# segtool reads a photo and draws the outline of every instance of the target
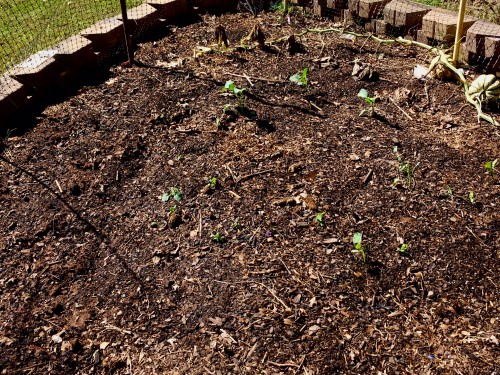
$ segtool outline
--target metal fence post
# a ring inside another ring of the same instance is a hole
[[[133,64],[134,60],[134,58],[133,49],[131,41],[131,37],[128,31],[128,17],[127,12],[126,1],[124,0],[120,0],[120,2],[122,17],[123,26],[125,41],[127,51],[128,59],[129,64]]]

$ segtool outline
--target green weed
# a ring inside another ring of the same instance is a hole
[[[420,163],[413,164],[410,160],[403,160],[402,155],[398,151],[397,145],[393,150],[399,163],[399,168],[398,166],[399,171],[406,177],[406,183],[408,188],[411,188],[414,184],[415,177],[414,179],[416,169],[419,167]],[[401,182],[400,178],[394,178],[394,184]]]
[[[496,170],[496,166],[498,162],[498,159],[494,159],[496,160],[486,162],[484,165],[484,167],[489,174],[493,177],[495,177]]]

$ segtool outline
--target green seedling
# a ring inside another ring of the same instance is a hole
[[[399,163],[399,172],[404,173],[402,174],[406,177],[406,181],[409,189],[414,185],[414,179],[416,169],[418,168],[420,163],[414,164],[407,160],[403,160],[402,155],[398,151],[397,145],[393,150]],[[394,181],[395,184],[401,181],[398,177]]]
[[[209,184],[211,189],[215,189],[217,185],[217,178],[215,177],[213,177],[209,179]]]
[[[231,226],[231,228],[236,229],[240,228],[241,224],[240,225],[239,220],[240,219],[236,218],[232,221]]]
[[[352,240],[355,247],[351,252],[360,254],[363,260],[363,262],[366,262],[366,248],[362,246],[362,233],[360,232],[355,232]]]
[[[238,88],[231,79],[230,81],[226,81],[225,85],[222,89],[222,92],[229,92],[233,94],[236,98],[238,102],[236,109],[238,112],[244,116],[251,118],[256,116],[256,112],[249,109],[246,105],[246,94],[247,90],[244,88]],[[223,113],[227,112],[233,108],[233,106],[229,104],[226,104],[223,109]]]
[[[475,202],[475,195],[473,191],[470,191],[468,195],[468,198],[471,204],[474,204]]]
[[[365,100],[366,103],[370,105],[371,109],[370,115],[371,114],[372,116],[375,112],[375,105],[376,101],[378,98],[378,96],[372,97],[369,96],[369,92],[366,89],[362,88],[359,92],[357,96]],[[359,116],[362,116],[368,111],[365,109],[360,112]]]
[[[173,215],[176,211],[177,207],[175,206],[171,206],[169,209],[170,216],[171,215]]]
[[[183,199],[183,195],[179,189],[175,187],[171,187],[168,193],[163,193],[163,194],[161,198],[162,202],[167,202],[171,197],[175,200],[177,201],[181,201]]]
[[[318,223],[321,227],[324,227],[325,225],[324,216],[326,212],[321,212],[317,214],[314,219],[314,222]]]
[[[307,89],[308,87],[308,75],[307,77],[308,71],[308,67],[305,67],[302,71],[290,76],[289,80],[293,83],[294,83]]]
[[[450,185],[446,185],[447,191],[447,192],[450,197],[454,195],[454,193],[452,187]]]
[[[496,170],[496,166],[498,162],[498,159],[494,159],[496,160],[486,162],[484,165],[484,167],[489,174],[493,177],[495,177]]]
[[[408,245],[404,243],[396,250],[402,255],[405,256],[409,256],[410,254],[409,255]]]
[[[222,92],[229,92],[231,93],[237,98],[239,107],[243,107],[245,104],[245,95],[246,89],[244,88],[238,88],[234,83],[232,80],[227,80],[229,81],[226,81],[224,88],[223,86]]]
[[[212,241],[219,243],[222,243],[223,241],[223,237],[220,232],[218,232],[214,233],[211,237]]]
[[[154,221],[150,223],[150,227],[153,228],[158,228],[159,225],[158,222]]]

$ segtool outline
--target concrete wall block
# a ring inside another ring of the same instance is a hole
[[[488,57],[492,57],[496,54],[498,54],[498,46],[496,39],[500,38],[500,25],[480,20],[472,25],[467,31],[466,38],[466,46],[469,51],[475,53]],[[485,39],[488,38],[488,41]]]
[[[348,0],[348,9],[350,12],[351,16],[357,16],[359,13],[359,6],[360,0]]]
[[[375,28],[374,30],[376,34],[381,35],[385,35],[389,34],[390,30],[390,26],[388,23],[381,19],[376,19],[375,22]]]
[[[498,37],[488,36],[486,37],[485,38],[485,56],[487,57],[500,59],[500,36]]]
[[[31,88],[32,93],[37,94],[41,94],[49,88],[60,84],[60,78],[66,73],[67,69],[57,62],[54,57],[58,50],[53,49],[40,51],[30,57],[7,72],[10,76],[15,78]]]
[[[313,12],[315,16],[320,17],[325,17],[327,13],[327,0],[314,0],[313,5]]]
[[[114,17],[100,21],[80,32],[81,35],[92,41],[93,50],[96,52],[109,50],[115,47],[124,41],[123,22],[116,17]]]
[[[59,43],[54,48],[57,52],[54,56],[56,61],[68,68],[74,69],[78,69],[83,66],[94,64],[96,61],[96,57],[93,52],[92,43],[89,39],[79,35],[74,35]]]
[[[193,11],[193,8],[188,5],[187,0],[146,0],[146,3],[152,6],[159,11],[159,18],[165,20],[169,23],[174,23],[184,16],[190,15]]]
[[[455,37],[458,14],[456,12],[439,9],[433,9],[424,16],[422,20],[422,32],[427,37],[442,42],[452,42]],[[470,27],[478,20],[467,15],[464,20],[464,35]]]
[[[423,17],[434,8],[420,4],[419,4],[406,0],[393,0],[385,6],[383,13],[385,21],[394,27],[401,28],[408,30],[416,27],[421,26]]]
[[[191,0],[192,6],[200,9],[209,11],[218,12],[222,12],[236,9],[238,1],[232,0]]]
[[[28,94],[26,88],[22,83],[7,75],[0,76],[0,132],[8,129],[2,129],[2,121],[6,121],[8,118],[19,110],[26,108],[29,104]]]
[[[359,7],[358,14],[360,18],[369,19],[376,18],[382,14],[385,6],[391,0],[359,0]]]
[[[327,3],[327,7],[331,9],[346,9],[348,6],[348,1],[346,0],[328,0]]]

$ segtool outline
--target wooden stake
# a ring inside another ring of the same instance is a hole
[[[463,30],[463,24],[465,15],[466,5],[466,0],[461,0],[460,5],[458,17],[456,30],[456,34],[452,61],[455,66],[459,56],[459,54],[461,41]]]

